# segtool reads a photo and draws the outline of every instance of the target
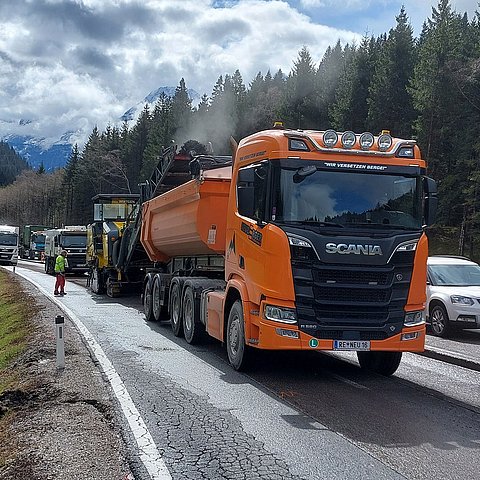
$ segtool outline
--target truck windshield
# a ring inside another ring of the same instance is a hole
[[[77,247],[84,248],[86,245],[86,235],[63,235],[61,241],[61,243],[62,247],[66,248],[71,247]]]
[[[43,234],[33,234],[32,237],[32,242],[37,243],[45,243],[45,235]]]
[[[417,229],[422,228],[422,185],[420,177],[384,174],[326,171],[313,168],[288,168],[279,166],[273,169],[276,184],[271,219],[279,223],[334,224],[341,226],[358,228],[363,227]]]
[[[17,235],[12,233],[1,233],[0,231],[0,245],[9,246],[16,246],[17,244]]]

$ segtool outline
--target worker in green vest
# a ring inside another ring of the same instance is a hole
[[[62,250],[56,259],[55,264],[55,270],[56,280],[54,294],[56,296],[60,295],[61,297],[67,293],[64,291],[65,285],[65,270],[68,265],[66,257],[67,257],[67,252],[64,250]]]

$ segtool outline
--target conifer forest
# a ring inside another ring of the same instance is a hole
[[[0,167],[0,222],[18,225],[33,224],[57,226],[87,224],[93,220],[92,196],[101,193],[137,193],[139,183],[148,179],[157,163],[162,147],[176,144],[180,147],[189,139],[212,144],[214,155],[230,155],[230,136],[238,141],[251,133],[272,127],[276,120],[291,128],[379,133],[389,129],[391,136],[416,140],[428,165],[428,175],[438,182],[439,206],[436,225],[428,229],[431,253],[462,254],[480,261],[480,7],[473,19],[454,10],[449,0],[439,0],[430,17],[425,20],[421,34],[415,39],[406,10],[397,11],[395,28],[377,37],[365,35],[359,44],[332,44],[317,62],[310,52],[316,46],[304,46],[292,62],[292,71],[260,72],[246,83],[239,70],[220,75],[209,96],[205,94],[194,108],[187,92],[188,77],[180,79],[173,97],[161,96],[153,108],[145,107],[134,124],[110,125],[102,131],[94,127],[83,147],[74,146],[65,167],[52,172],[33,170],[4,143],[0,143],[3,160]]]

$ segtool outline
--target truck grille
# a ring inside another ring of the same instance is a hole
[[[399,333],[403,325],[404,313],[413,267],[413,256],[396,253],[388,265],[377,266],[330,264],[324,264],[319,261],[309,264],[292,260],[292,267],[300,329],[318,338],[380,340]]]

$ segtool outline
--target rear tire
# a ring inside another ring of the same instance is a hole
[[[148,323],[154,320],[153,314],[152,303],[152,283],[151,278],[148,278],[145,284],[143,294],[143,306],[145,318]]]
[[[434,336],[446,338],[450,332],[451,326],[449,320],[448,315],[444,306],[440,304],[436,304],[431,308],[429,318],[430,316],[430,331]]]
[[[370,371],[386,376],[392,375],[398,368],[400,364],[402,356],[402,352],[366,351],[357,351],[357,357],[360,364],[361,368]]]
[[[167,319],[167,311],[166,307],[161,304],[161,281],[160,276],[156,275],[153,280],[152,295],[152,307],[154,320],[157,322]]]
[[[195,303],[193,290],[191,286],[187,286],[185,289],[183,299],[183,328],[185,340],[190,344],[194,345],[200,343],[204,334],[204,328],[199,319]]]
[[[252,351],[251,347],[247,346],[245,340],[245,333],[243,309],[241,301],[237,300],[232,306],[228,318],[226,336],[226,348],[229,361],[233,368],[238,371],[245,371],[250,367],[251,363]]]
[[[170,294],[170,302],[171,307],[170,312],[170,320],[173,332],[175,336],[179,337],[183,335],[183,330],[181,302],[181,287],[178,282],[174,281],[172,284]]]

